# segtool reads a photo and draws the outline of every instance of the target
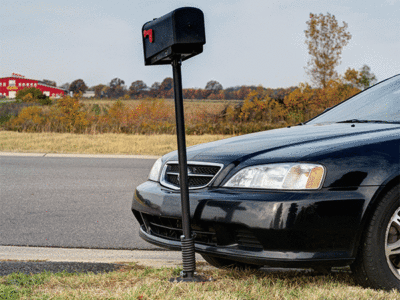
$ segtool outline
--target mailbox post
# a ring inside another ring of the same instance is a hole
[[[178,152],[182,215],[182,228],[181,245],[183,265],[183,269],[181,277],[171,279],[171,281],[184,281],[189,282],[206,280],[195,274],[196,265],[195,256],[194,237],[191,231],[190,209],[187,164],[185,133],[183,100],[182,87],[181,62],[202,52],[205,41],[204,16],[200,9],[188,7],[183,7],[175,10],[161,17],[148,22],[143,25],[142,32],[144,51],[145,65],[158,65],[171,64],[173,69],[175,108]]]

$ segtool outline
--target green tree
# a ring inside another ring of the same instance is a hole
[[[307,65],[306,70],[312,81],[316,86],[325,88],[330,80],[335,79],[339,76],[334,68],[339,65],[343,47],[346,46],[351,38],[351,34],[347,30],[348,24],[343,21],[343,26],[339,26],[338,22],[333,14],[327,13],[327,15],[319,14],[319,15],[310,13],[310,20],[306,22],[308,27],[305,31],[306,43],[308,47],[308,52],[311,57]]]
[[[371,73],[371,68],[367,65],[366,64],[360,69],[361,79],[360,81],[361,87],[359,88],[364,89],[365,89],[373,85],[377,82],[377,78],[375,74],[373,73]]]
[[[43,94],[41,90],[40,90],[36,88],[33,87],[29,88],[25,88],[17,92],[16,97],[18,99],[22,101],[22,102],[26,102],[39,103],[43,105],[48,105],[52,104],[52,102],[49,97]]]
[[[32,87],[30,88],[25,88],[21,90],[18,91],[16,95],[16,99],[23,100],[23,99],[26,95],[31,94],[32,99],[37,99],[38,97],[43,95],[42,91],[36,88]]]
[[[77,79],[70,84],[69,89],[69,90],[73,92],[73,94],[77,94],[81,92],[84,93],[88,88],[85,83],[82,79]]]

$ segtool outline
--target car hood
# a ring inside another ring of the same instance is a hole
[[[361,124],[333,123],[335,124],[324,124],[306,125],[283,128],[235,137],[213,142],[190,147],[187,150],[187,161],[212,162],[222,163],[225,165],[235,162],[240,163],[247,160],[262,160],[266,162],[271,161],[277,162],[284,161],[297,161],[313,155],[322,151],[331,151],[338,147],[348,146],[373,142],[376,139],[386,138],[393,139],[400,137],[400,125],[388,124],[365,123]],[[165,160],[178,160],[176,151],[164,156]]]

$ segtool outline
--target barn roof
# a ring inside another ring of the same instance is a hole
[[[0,77],[0,81],[2,79],[21,79],[34,81],[41,85],[46,87],[53,88],[61,90],[65,92],[68,92],[68,90],[60,87],[56,87],[48,85],[44,83],[40,80],[27,78],[23,77],[13,76],[7,76],[5,77]]]

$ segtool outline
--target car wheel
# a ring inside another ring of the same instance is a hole
[[[378,205],[368,225],[360,247],[359,252],[355,261],[351,267],[358,283],[363,286],[388,290],[395,289],[400,290],[400,201],[399,192],[400,186],[396,186],[384,196]]]
[[[214,256],[204,254],[200,254],[208,263],[217,268],[233,268],[242,270],[249,269],[256,270],[262,267],[263,266],[258,265],[250,264],[239,262],[232,260]]]

